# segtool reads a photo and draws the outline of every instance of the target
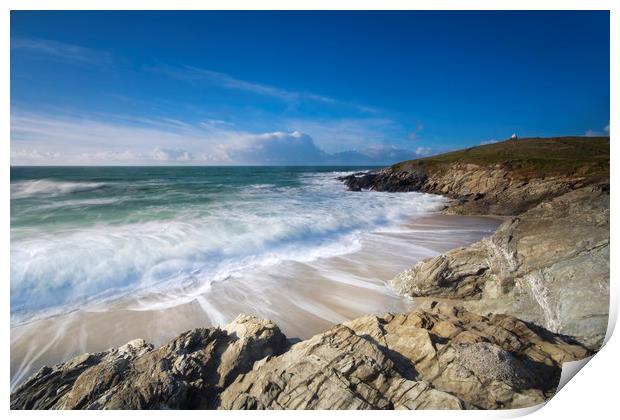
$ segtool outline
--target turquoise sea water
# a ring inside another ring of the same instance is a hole
[[[373,193],[370,200],[368,194],[347,191],[335,177],[368,168],[336,167],[12,167],[11,172],[11,314],[13,323],[39,315],[82,307],[92,301],[148,290],[197,289],[257,266],[276,265],[283,261],[306,261],[356,251],[360,235],[395,225],[405,218],[440,208],[444,200],[440,197],[414,193],[401,194]]]

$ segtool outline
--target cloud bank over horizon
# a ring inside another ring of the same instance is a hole
[[[11,117],[11,165],[18,165],[346,165],[384,165],[431,154],[431,148],[419,147],[413,150],[389,145],[374,146],[331,153],[325,151],[316,144],[312,136],[297,130],[256,133],[235,129],[233,125],[220,121],[208,120],[193,124],[171,119],[150,120],[141,119],[110,121],[81,117],[59,117],[41,114],[15,112]]]

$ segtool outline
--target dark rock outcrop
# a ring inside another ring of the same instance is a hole
[[[475,214],[518,215],[545,201],[582,187],[603,182],[609,179],[609,137],[594,138],[564,137],[560,138],[537,138],[513,140],[461,150],[440,155],[399,163],[384,169],[351,175],[339,178],[352,191],[368,190],[394,192],[417,191],[444,195],[455,199],[446,211],[457,214]]]
[[[418,171],[404,172],[396,172],[385,170],[376,172],[362,172],[346,176],[338,177],[339,180],[344,182],[348,189],[352,191],[372,190],[390,192],[400,192],[421,191],[427,179],[426,174]]]
[[[508,167],[503,165],[485,166],[459,163],[431,171],[421,168],[405,171],[389,168],[378,171],[350,175],[338,178],[352,191],[360,191],[365,190],[395,192],[406,192],[415,191],[443,195],[454,199],[446,212],[453,214],[518,215],[545,201],[588,185],[599,183],[601,179],[574,175],[524,179],[513,175]]]

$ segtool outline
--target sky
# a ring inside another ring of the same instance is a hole
[[[378,12],[54,11],[11,11],[11,163],[15,165],[302,165],[382,165],[506,139],[511,136],[609,135],[610,93],[610,32],[608,11],[428,12]]]

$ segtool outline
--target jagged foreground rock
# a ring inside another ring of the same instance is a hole
[[[184,409],[212,407],[216,403],[219,392],[240,374],[251,369],[254,362],[270,355],[281,353],[288,345],[285,337],[274,323],[241,314],[237,319],[223,329],[215,328],[194,329],[178,336],[167,344],[157,349],[141,340],[135,340],[120,348],[94,354],[86,354],[50,368],[44,367],[11,394],[11,409]]]
[[[467,307],[480,313],[506,313],[543,326],[554,332],[579,337],[581,341],[594,349],[600,347],[607,328],[609,305],[609,184],[598,184],[574,190],[537,205],[524,213],[503,223],[494,235],[470,246],[453,250],[437,257],[424,260],[394,278],[390,284],[400,293],[413,297],[459,299]]]
[[[360,317],[291,347],[274,323],[243,315],[223,329],[213,328],[191,330],[157,349],[138,339],[120,348],[101,353],[79,356],[63,364],[41,370],[11,394],[11,407],[15,409],[157,409],[161,408],[284,409],[416,409],[513,408],[530,406],[543,402],[553,394],[559,380],[562,363],[586,357],[588,349],[506,315],[481,316],[447,304],[431,303],[409,314]]]
[[[450,305],[432,303],[409,314],[361,317],[295,345],[283,355],[259,362],[252,371],[242,376],[224,391],[221,397],[221,408],[330,408],[347,409],[370,408],[448,409],[463,408],[512,408],[536,405],[552,395],[559,379],[560,367],[563,362],[586,357],[587,351],[578,344],[570,344],[559,337],[539,331],[510,316],[496,315],[487,318]]]

